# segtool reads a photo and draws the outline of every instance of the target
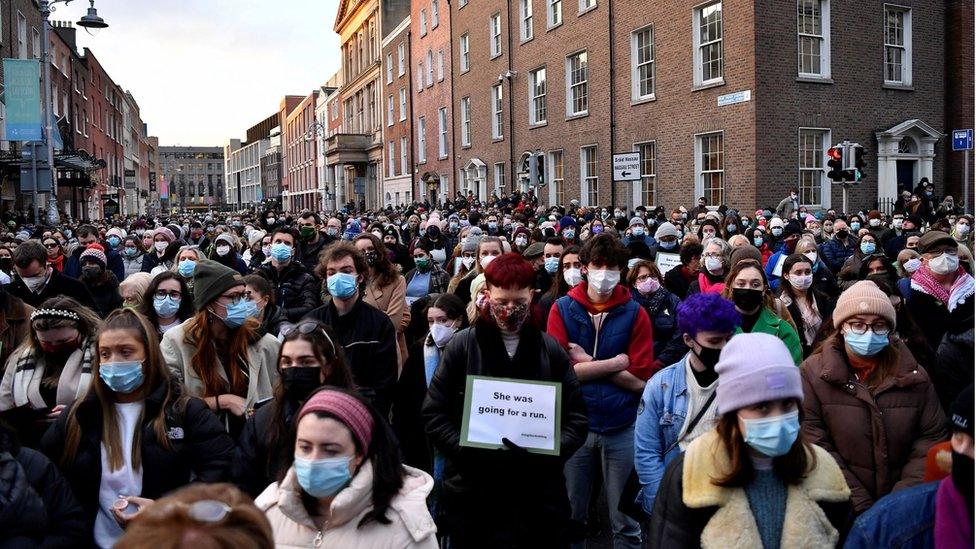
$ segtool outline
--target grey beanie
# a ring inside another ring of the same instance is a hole
[[[670,236],[680,238],[680,234],[675,225],[669,222],[664,222],[659,226],[654,235],[654,239],[659,239],[663,237]]]
[[[803,393],[799,370],[785,344],[778,337],[763,333],[743,333],[734,336],[722,350],[715,370],[718,375],[718,383],[716,402],[717,410],[720,415],[762,402],[787,398],[795,398],[802,401]]]

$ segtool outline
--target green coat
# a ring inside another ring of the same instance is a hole
[[[773,335],[781,339],[790,352],[796,365],[799,366],[802,360],[802,346],[798,335],[794,327],[788,322],[783,320],[767,307],[764,307],[761,312],[757,321],[750,333],[765,333]],[[744,332],[741,326],[736,330],[736,334]]]

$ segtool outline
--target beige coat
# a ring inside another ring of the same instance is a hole
[[[404,331],[410,320],[410,311],[406,304],[406,283],[403,276],[399,276],[396,283],[383,287],[378,286],[375,280],[370,282],[363,294],[363,301],[385,313],[389,316],[397,332],[398,363],[401,367],[406,360],[407,348]]]
[[[252,408],[257,404],[273,397],[273,390],[278,378],[277,364],[280,344],[275,337],[267,334],[249,347],[247,356],[249,381],[245,402],[245,408]],[[176,327],[171,329],[164,335],[160,345],[165,361],[171,371],[186,387],[190,395],[200,398],[204,398],[204,384],[190,365],[196,348],[185,340],[185,329],[191,318]],[[217,364],[218,372],[222,378],[226,379],[224,368]]]
[[[386,517],[392,521],[387,525],[371,522],[359,529],[358,524],[365,514],[372,509],[372,466],[366,462],[348,486],[337,494],[331,506],[331,517],[324,529],[319,530],[301,502],[301,491],[296,478],[294,468],[290,468],[280,486],[276,483],[271,484],[255,501],[256,506],[265,513],[273,529],[275,545],[279,548],[309,548],[314,547],[352,549],[393,549],[414,548],[437,549],[436,528],[427,508],[426,499],[433,486],[433,479],[425,472],[406,466],[404,484],[399,493],[392,501]]]

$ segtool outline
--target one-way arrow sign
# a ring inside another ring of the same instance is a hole
[[[640,179],[640,163],[641,161],[640,152],[634,151],[635,152],[617,153],[612,154],[613,166],[613,181],[635,181]]]

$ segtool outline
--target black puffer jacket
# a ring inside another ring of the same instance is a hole
[[[170,449],[163,446],[157,438],[151,422],[163,405],[164,391],[162,386],[146,398],[140,437],[143,475],[141,497],[156,499],[193,481],[212,483],[227,480],[234,442],[223,426],[202,400],[189,396],[182,411],[171,405],[165,412]],[[74,492],[84,508],[87,532],[91,533],[98,509],[101,470],[102,415],[100,403],[93,391],[78,405],[75,414],[81,429],[81,438],[74,460],[62,465],[62,469]],[[42,450],[54,463],[60,463],[64,452],[67,423],[72,414],[66,412],[52,425],[42,439]],[[179,392],[180,388],[174,385],[174,391]]]
[[[315,242],[301,240],[299,244],[300,252],[300,261],[309,273],[314,273],[319,261],[319,257],[322,251],[328,246],[337,240],[320,231],[318,234],[318,238]]]
[[[588,426],[585,405],[579,383],[566,353],[553,338],[528,323],[522,329],[519,345],[514,358],[509,358],[499,330],[492,324],[480,320],[475,326],[458,332],[447,346],[428,390],[422,413],[430,441],[446,458],[444,477],[444,508],[450,510],[440,523],[448,535],[462,538],[472,545],[488,547],[557,547],[568,541],[570,510],[562,466],[586,440]],[[467,375],[561,382],[562,390],[561,427],[558,457],[513,450],[491,450],[460,446]]]
[[[293,261],[280,271],[270,263],[263,265],[256,273],[268,279],[275,288],[275,301],[285,319],[292,322],[296,322],[317,307],[320,303],[318,295],[319,285],[318,279],[313,275],[300,263]]]
[[[272,403],[258,409],[252,417],[248,418],[238,440],[231,466],[231,479],[240,489],[255,498],[277,479],[280,457],[280,448],[269,448],[267,438],[275,413],[275,407]],[[291,426],[293,418],[299,407],[285,402],[284,419],[281,429],[281,439],[285,439],[287,431]]]
[[[26,473],[18,461],[8,453],[0,453],[0,526],[3,532],[1,546],[5,548],[24,548],[35,547],[39,545],[49,524],[43,501],[35,489],[31,486]]]
[[[40,536],[28,546],[46,548],[75,547],[85,544],[89,535],[85,528],[84,511],[76,499],[69,484],[61,472],[48,458],[38,451],[27,448],[14,449],[15,458],[24,473],[30,488],[40,497],[45,513],[45,527]],[[0,542],[0,547],[6,548],[16,546],[9,543],[10,539],[6,534],[9,530],[4,517],[0,522],[7,541]],[[24,502],[22,511],[33,510],[33,503]],[[0,515],[12,511],[0,503]],[[0,480],[0,491],[6,491],[7,485]],[[18,523],[18,527],[29,524],[30,519],[22,517],[28,520],[23,524]],[[1,465],[0,469],[7,469]]]

